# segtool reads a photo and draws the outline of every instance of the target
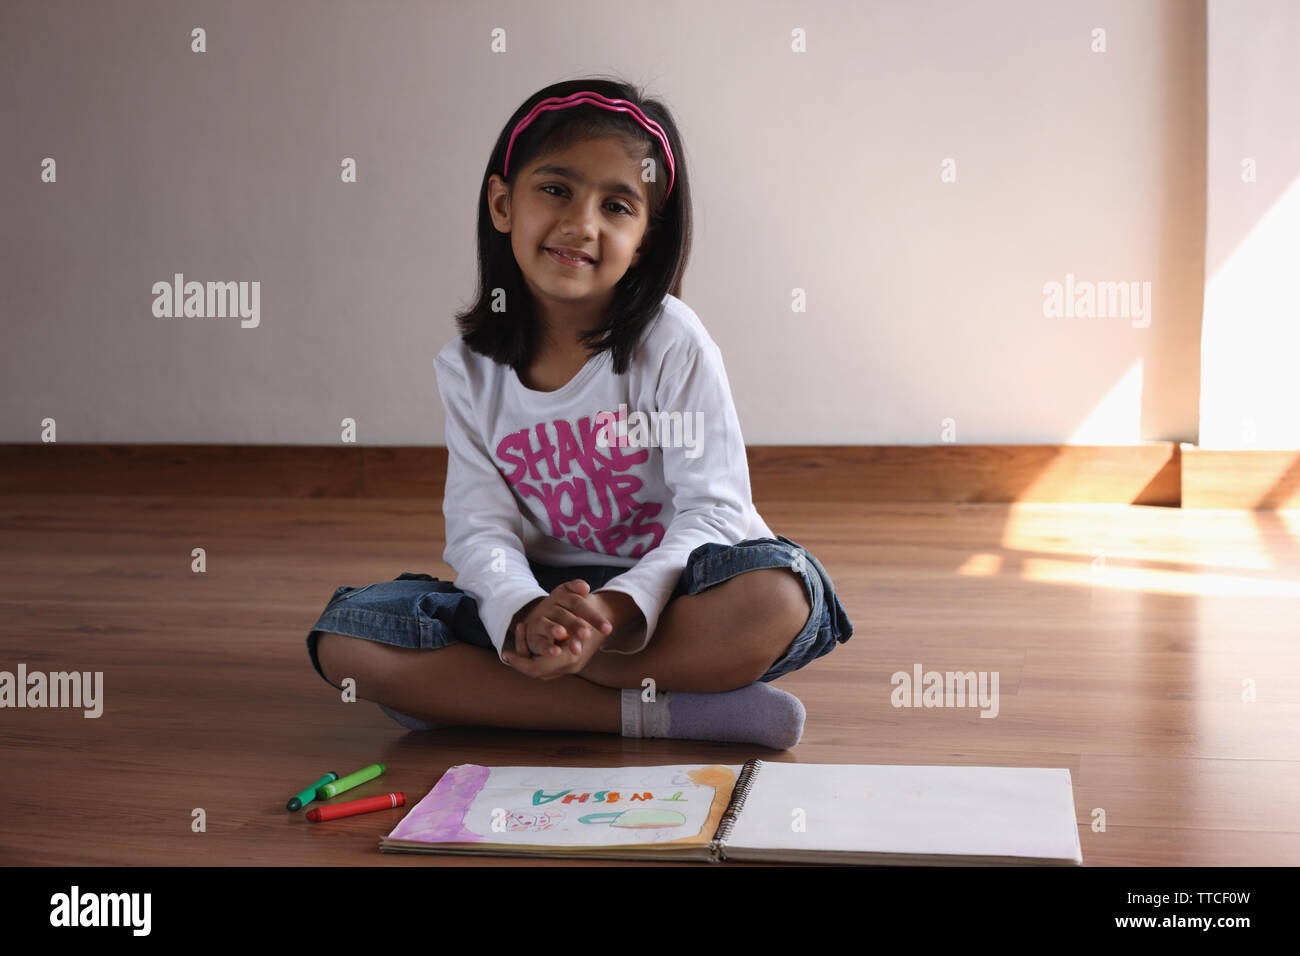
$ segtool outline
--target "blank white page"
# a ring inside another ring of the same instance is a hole
[[[763,761],[725,848],[816,851],[1041,858],[1082,863],[1069,769],[985,767],[805,764]]]

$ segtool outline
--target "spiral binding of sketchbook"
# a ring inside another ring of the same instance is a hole
[[[729,802],[720,822],[714,838],[709,844],[713,862],[719,862],[725,859],[723,853],[725,842],[730,836],[743,809],[745,801],[763,762],[757,758],[752,758],[744,764]]]
[[[382,851],[473,855],[721,862],[741,861],[929,865],[1078,865],[1082,863],[1069,770],[1058,768],[797,764],[753,759],[739,765],[669,765],[621,768],[452,766],[379,844]]]

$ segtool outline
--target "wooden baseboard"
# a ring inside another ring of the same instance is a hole
[[[100,444],[0,444],[0,493],[35,492],[93,494],[131,494],[205,496],[385,497],[442,496],[447,456],[445,447],[361,446],[99,445]]]
[[[1300,450],[1211,450],[1188,445],[1182,448],[1182,488],[1183,508],[1221,508],[1263,510],[1300,510]]]
[[[757,503],[807,500],[811,497],[841,501],[1115,503],[1193,508],[1300,509],[1300,451],[1207,450],[1171,441],[1119,446],[1015,445],[843,446],[750,446],[748,450],[753,496]],[[0,444],[0,494],[41,493],[331,497],[424,497],[441,501],[446,465],[445,447]]]
[[[1116,503],[1185,507],[1183,448],[1172,441],[1122,446],[1002,445],[858,446],[754,446],[747,448],[755,503],[805,500],[812,497],[846,501]],[[41,493],[331,497],[423,497],[441,501],[446,464],[445,447],[0,444],[0,493]],[[1258,453],[1211,453],[1200,473],[1202,486],[1208,487],[1216,474],[1233,472],[1234,455]],[[1296,473],[1292,470],[1287,493],[1266,499],[1296,502]],[[1239,483],[1238,498],[1251,497]]]
[[[1117,503],[1178,507],[1179,497],[1178,445],[1169,441],[1127,446],[1000,445],[850,446],[756,446],[748,449],[754,501],[797,500],[813,495],[837,500],[878,501]]]

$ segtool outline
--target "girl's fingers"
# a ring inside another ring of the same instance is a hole
[[[568,638],[567,633],[559,623],[550,617],[543,617],[530,634],[529,646],[535,656],[545,656],[558,657],[562,652],[558,644]],[[557,629],[563,636],[556,636]]]
[[[561,605],[554,610],[552,618],[547,618],[560,624],[566,634],[565,643],[573,655],[580,655],[583,641],[594,637],[592,625],[569,609]]]
[[[568,644],[574,657],[581,655],[584,641],[594,638],[597,630],[601,625],[597,622],[589,621],[570,611],[565,611],[565,618],[569,631],[572,636]],[[599,615],[593,615],[600,620]],[[608,629],[602,632],[608,634]]]
[[[565,676],[565,672],[546,671],[546,666],[539,661],[529,657],[525,654],[503,650],[503,656],[507,664],[523,675],[537,679],[550,680]],[[559,648],[555,648],[556,652],[559,653]]]
[[[591,627],[607,635],[613,631],[612,622],[590,600],[582,600],[574,611],[585,619]]]
[[[568,639],[569,633],[566,628],[562,625],[558,619],[559,615],[557,613],[555,617],[544,617],[542,620],[542,632],[545,637],[552,641],[562,641]]]
[[[516,648],[514,651],[507,649],[503,649],[503,658],[508,665],[522,673],[527,674],[528,672],[526,664],[528,660],[527,656]],[[519,628],[523,625],[516,625],[516,638],[518,639],[520,635]]]
[[[607,635],[612,632],[612,623],[600,612],[586,600],[557,602],[564,613],[563,618],[570,633],[579,634],[582,624]],[[556,616],[561,617],[557,612]]]
[[[524,644],[526,656],[535,657],[549,654],[553,657],[558,650],[555,644],[551,643],[544,634],[534,633],[531,640],[525,626],[524,633]]]
[[[606,635],[613,632],[613,624],[587,600],[591,595],[590,585],[581,578],[562,584],[567,594],[562,591],[560,595],[553,594],[558,605],[575,617],[578,622],[585,623],[594,629]],[[574,627],[570,627],[571,633]]]
[[[567,633],[576,638],[583,639],[591,636],[592,625],[571,610],[563,608],[556,614],[556,618],[562,621]]]

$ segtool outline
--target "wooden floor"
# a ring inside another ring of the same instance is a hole
[[[602,765],[779,760],[810,762],[1064,767],[1070,769],[1085,865],[1297,865],[1300,858],[1300,512],[1197,511],[1126,506],[808,504],[759,507],[770,526],[816,553],[832,577],[857,631],[847,645],[775,684],[801,697],[809,712],[803,740],[792,752],[703,742],[473,728],[407,733],[368,702],[347,704],[309,667],[304,637],[336,586],[390,579],[405,570],[455,577],[442,561],[440,504],[415,500],[24,495],[0,496],[0,669],[103,671],[104,715],[92,720],[73,710],[0,709],[0,864],[297,864],[480,865],[471,858],[380,855],[376,843],[403,811],[315,825],[283,809],[288,796],[329,769],[343,773],[380,760],[389,773],[339,800],[401,788],[415,801],[454,763]],[[998,716],[983,719],[978,708],[894,708],[891,674],[922,670],[998,672]],[[190,571],[193,548],[206,550],[207,572]],[[190,830],[195,807],[206,811],[206,833]]]

